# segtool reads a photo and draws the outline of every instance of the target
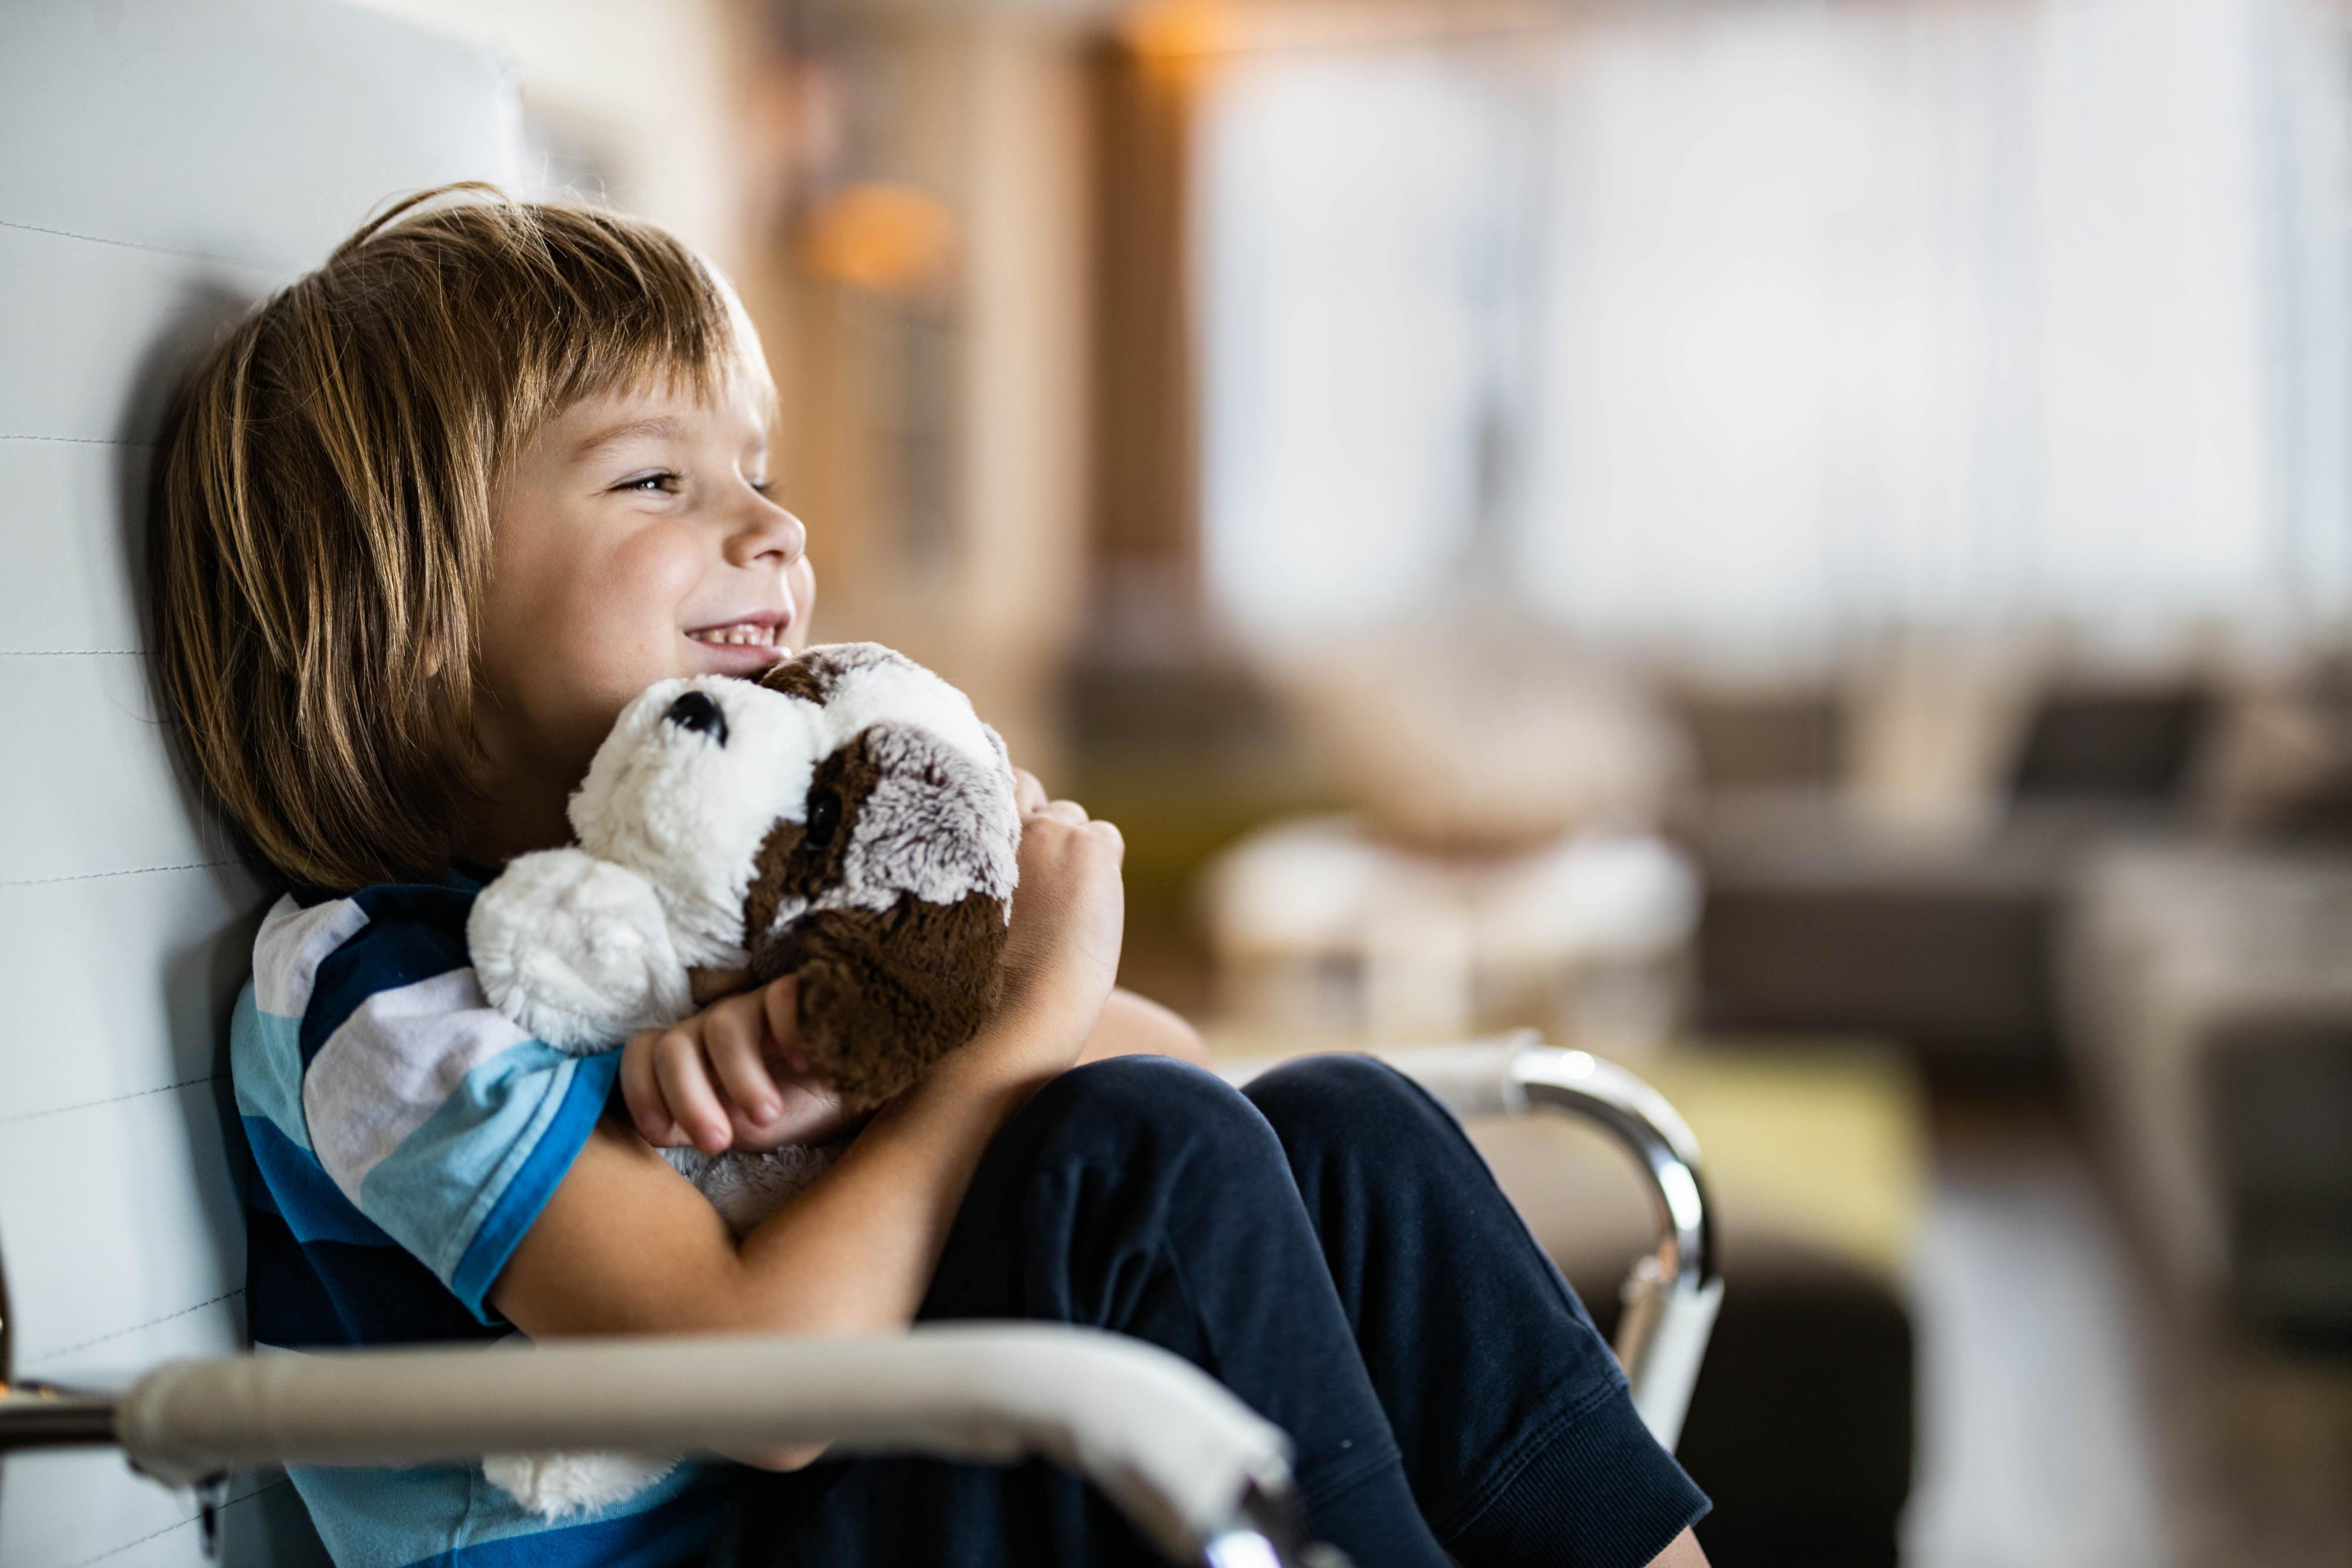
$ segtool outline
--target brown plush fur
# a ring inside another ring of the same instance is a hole
[[[790,974],[799,976],[802,1042],[821,1071],[844,1093],[860,1101],[878,1101],[902,1092],[945,1054],[974,1035],[998,1002],[1005,925],[1003,904],[976,891],[953,904],[932,904],[904,894],[888,910],[819,909],[776,928],[779,912],[837,888],[863,808],[887,770],[877,750],[894,758],[904,741],[879,727],[856,737],[816,765],[801,822],[780,818],[761,845],[741,914],[749,970],[699,970],[691,977],[697,1005]],[[820,704],[829,700],[841,677],[875,656],[855,645],[815,649],[772,668],[761,683],[784,695]]]
[[[784,695],[821,705],[828,700],[841,674],[872,662],[873,656],[866,652],[872,644],[820,645],[771,667],[761,678],[761,685]]]
[[[745,946],[755,947],[768,932],[786,896],[808,900],[839,881],[857,815],[883,771],[870,756],[867,735],[860,735],[823,759],[814,769],[807,799],[808,823],[780,820],[762,844],[744,906]],[[829,829],[820,829],[820,810],[830,823]]]
[[[950,906],[906,897],[887,911],[823,910],[798,919],[752,956],[751,977],[758,984],[789,974],[798,975],[802,1040],[818,1069],[845,1096],[877,1103],[904,1091],[944,1055],[976,1034],[996,1005],[1002,990],[1001,957],[1006,929],[1001,904],[976,892]]]

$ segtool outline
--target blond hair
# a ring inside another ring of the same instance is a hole
[[[169,422],[151,515],[150,598],[161,696],[193,766],[256,856],[287,880],[334,891],[443,875],[471,797],[478,612],[489,564],[493,497],[509,464],[545,421],[580,399],[657,378],[710,397],[749,361],[749,336],[727,287],[681,241],[659,228],[605,211],[514,200],[488,186],[464,183],[409,195],[361,227],[318,268],[261,304],[197,366]]]

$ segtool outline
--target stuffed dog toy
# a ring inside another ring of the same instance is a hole
[[[476,971],[489,1002],[544,1042],[576,1054],[600,1053],[722,996],[790,974],[798,977],[799,1040],[821,1075],[848,1100],[876,1103],[898,1092],[979,1030],[996,1000],[1020,836],[1013,778],[1004,746],[958,690],[919,665],[876,643],[815,646],[752,682],[709,675],[656,683],[624,710],[568,808],[578,847],[520,855],[477,897],[467,932]],[[495,1456],[484,1463],[492,1481],[548,1518],[619,1501],[667,1471],[672,1463],[593,1454]],[[825,1151],[790,1147],[765,1154],[665,1151],[741,1236],[815,1176],[830,1159]]]

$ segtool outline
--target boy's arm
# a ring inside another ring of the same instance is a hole
[[[499,1311],[534,1338],[583,1334],[734,1332],[855,1333],[910,1323],[964,1190],[990,1139],[1029,1093],[1073,1058],[1090,1020],[1075,1009],[1007,1017],[875,1116],[835,1163],[789,1204],[736,1244],[715,1208],[617,1116],[604,1118],[512,1255],[490,1295]]]
[[[1120,988],[1112,990],[1078,1058],[1081,1063],[1123,1055],[1157,1054],[1206,1066],[1210,1058],[1205,1043],[1192,1024],[1172,1010],[1135,993]]]
[[[1707,1560],[1692,1530],[1685,1528],[1651,1563],[1647,1568],[1708,1568]]]
[[[1025,822],[1005,1005],[982,1034],[877,1114],[832,1168],[737,1245],[712,1207],[633,1132],[611,1118],[600,1124],[511,1256],[489,1295],[498,1311],[536,1340],[563,1335],[718,1332],[855,1333],[903,1327],[911,1322],[971,1177],[992,1135],[1037,1086],[1071,1064],[1094,1026],[1116,968],[1121,915],[1116,829],[1087,822],[1077,807],[1057,801]]]
[[[845,1333],[900,1328],[911,1322],[971,1177],[992,1137],[1033,1090],[1066,1062],[1087,1030],[1083,1009],[1046,1014],[1002,1019],[993,1040],[978,1040],[881,1112],[818,1180],[737,1244],[712,1205],[617,1116],[604,1119],[514,1252],[490,1294],[497,1310],[537,1341],[568,1335],[749,1332]],[[788,1469],[811,1461],[822,1449],[812,1448],[736,1456],[748,1462]]]

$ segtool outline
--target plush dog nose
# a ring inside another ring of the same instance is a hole
[[[714,699],[702,691],[688,691],[676,699],[666,712],[666,721],[685,730],[707,735],[723,747],[728,741],[728,728],[723,710]]]

